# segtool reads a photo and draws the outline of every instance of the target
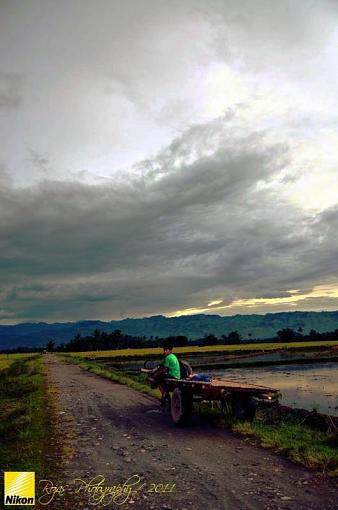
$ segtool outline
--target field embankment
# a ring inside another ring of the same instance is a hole
[[[6,358],[4,363],[2,358],[2,366],[7,365],[7,368],[3,368],[0,373],[0,435],[2,439],[0,449],[0,464],[3,469],[9,471],[21,471],[34,470],[41,473],[42,467],[42,448],[46,428],[47,416],[44,409],[45,385],[42,371],[41,358],[37,356],[16,357],[14,358]]]
[[[57,439],[53,438],[55,418],[55,412],[51,390],[47,382],[42,356],[31,354],[18,354],[14,355],[0,355],[0,435],[1,439],[0,446],[0,466],[3,471],[34,471],[38,476],[52,472],[57,462],[53,454],[58,445]]]

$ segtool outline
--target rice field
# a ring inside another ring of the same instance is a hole
[[[338,346],[338,340],[336,341],[314,341],[300,342],[278,343],[258,343],[234,345],[224,345],[204,346],[200,347],[196,346],[175,347],[173,352],[180,354],[220,353],[224,353],[252,351],[268,351],[284,349],[301,349],[321,347],[329,347]],[[163,351],[159,346],[158,348],[128,349],[100,351],[92,351],[68,353],[68,355],[76,357],[82,357],[94,359],[97,358],[119,358],[123,357],[130,358],[142,358],[152,356],[161,355]]]
[[[12,363],[21,359],[31,357],[36,355],[36,353],[22,353],[18,354],[0,354],[0,371],[5,369],[9,367]]]

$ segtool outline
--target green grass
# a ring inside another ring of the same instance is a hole
[[[34,471],[36,475],[36,480],[43,479],[56,480],[63,476],[64,463],[73,455],[69,440],[74,436],[72,432],[63,430],[60,425],[59,408],[55,396],[56,390],[48,382],[42,355],[21,356],[17,355],[8,368],[0,371],[0,466],[2,471]],[[63,498],[60,502],[56,500],[52,503],[53,510],[69,510],[74,508],[74,503]],[[13,505],[12,510],[19,510],[23,506]],[[2,494],[3,477],[0,483],[0,491]],[[63,413],[62,422],[68,419]],[[39,493],[37,482],[36,484],[37,494]]]
[[[302,421],[289,415],[281,419],[277,420],[269,410],[258,410],[255,420],[251,422],[235,420],[228,415],[224,415],[219,408],[212,409],[204,403],[199,405],[199,412],[205,419],[220,428],[227,428],[242,435],[255,438],[261,447],[272,449],[277,452],[282,453],[289,457],[293,461],[304,465],[308,467],[320,469],[324,473],[334,476],[338,476],[338,451],[337,434],[333,432],[322,432],[303,424]]]
[[[251,351],[268,351],[284,349],[304,349],[320,347],[329,347],[338,345],[338,341],[308,341],[304,342],[274,343],[258,343],[234,345],[220,345],[197,347],[198,346],[175,347],[175,353],[180,354],[220,353],[226,354]],[[88,358],[92,359],[99,358],[147,358],[162,355],[163,349],[159,348],[127,349],[100,351],[92,351],[68,353],[69,356],[73,356],[79,358]]]
[[[0,373],[0,466],[5,471],[35,471],[38,475],[42,474],[44,466],[44,447],[46,443],[46,433],[49,423],[46,402],[46,382],[44,376],[41,356],[20,356],[13,361],[7,369],[3,369]]]
[[[329,473],[334,474],[338,467],[338,451],[335,437],[336,436],[315,430],[296,422],[282,422],[278,424],[269,424],[256,420],[252,423],[244,422],[235,424],[232,428],[234,431],[257,438],[260,442],[261,446],[274,449],[285,454],[294,461],[310,467],[320,468],[324,473]]]
[[[150,388],[146,380],[146,375],[141,373],[137,374],[129,374],[127,375],[119,373],[118,371],[106,368],[105,366],[95,362],[86,360],[80,357],[70,356],[65,356],[66,361],[71,362],[78,365],[83,369],[89,371],[107,379],[122,384],[126,385],[136,390],[149,395],[156,397],[160,397],[160,393],[159,390],[154,390]]]

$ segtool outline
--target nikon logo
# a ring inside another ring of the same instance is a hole
[[[4,472],[4,505],[35,505],[35,472]]]
[[[28,498],[26,497],[22,497],[15,495],[16,496],[11,495],[11,496],[8,495],[6,496],[5,505],[16,505],[14,504],[21,505],[33,505],[34,503],[34,498],[32,497]]]

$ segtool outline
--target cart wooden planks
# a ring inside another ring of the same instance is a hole
[[[203,400],[212,401],[220,401],[223,407],[230,406],[233,415],[237,418],[246,419],[252,421],[255,415],[258,401],[276,401],[278,398],[279,390],[269,387],[253,384],[245,383],[219,378],[214,378],[209,382],[190,379],[180,379],[166,378],[164,381],[167,388],[170,404],[171,417],[175,424],[182,425],[189,423],[192,412],[193,401],[199,401]],[[148,369],[141,369],[141,371],[148,374],[148,380],[150,384],[154,381],[153,376],[154,370]]]

